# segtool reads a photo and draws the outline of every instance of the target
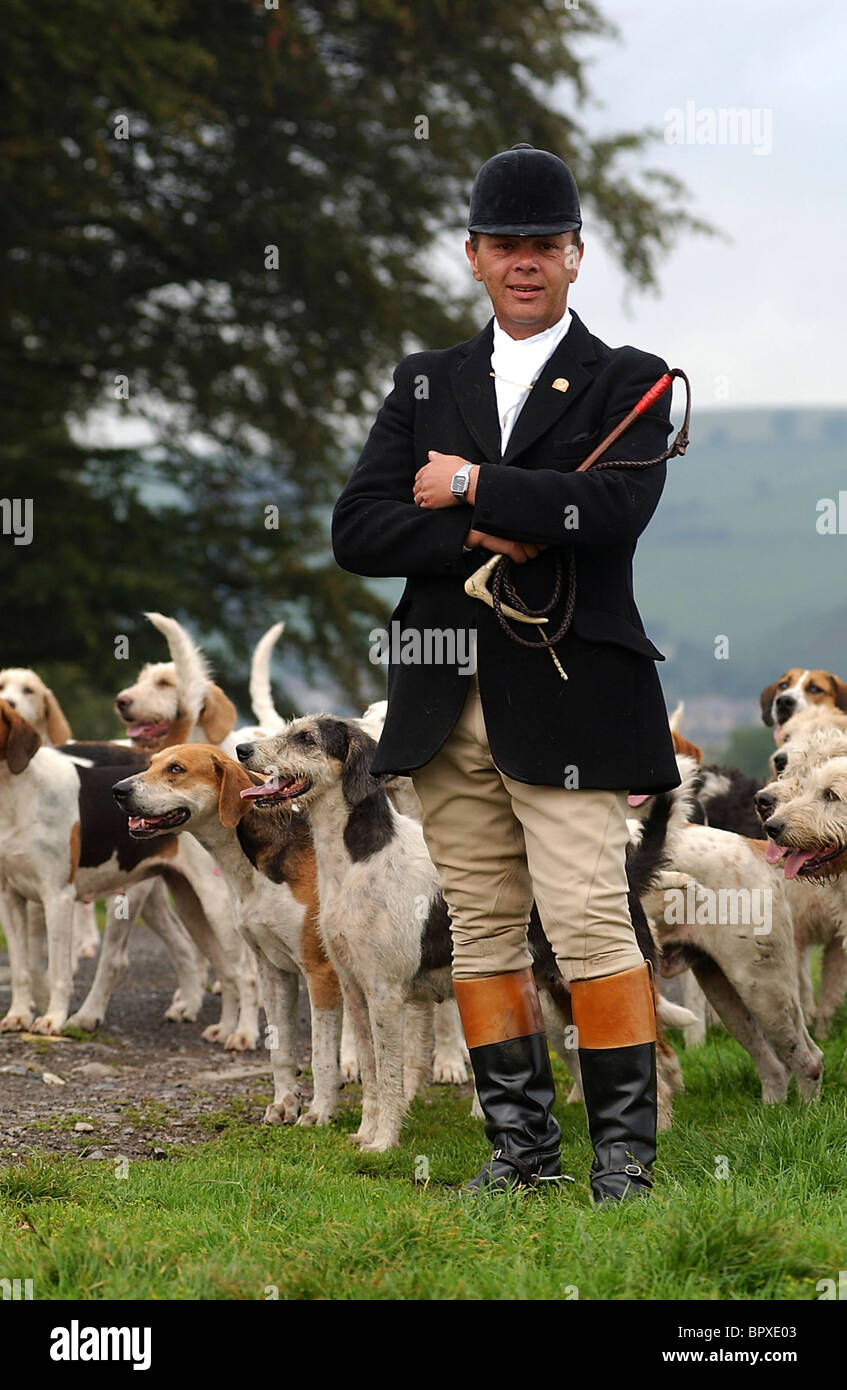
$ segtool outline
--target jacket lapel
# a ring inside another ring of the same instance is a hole
[[[537,438],[548,430],[564,412],[570,408],[595,377],[588,367],[596,358],[590,335],[580,319],[572,310],[572,321],[567,333],[545,364],[514,424],[502,462],[511,463],[515,457],[534,443]],[[567,390],[554,389],[553,382],[562,379],[568,382]]]
[[[493,348],[493,316],[478,335],[469,341],[452,374],[453,390],[465,424],[482,451],[487,462],[500,462],[500,435],[497,411],[494,379],[491,375],[491,356]]]

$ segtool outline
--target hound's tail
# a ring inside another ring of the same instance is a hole
[[[165,636],[174,665],[181,713],[191,721],[191,728],[197,723],[205,701],[207,684],[210,679],[210,668],[206,657],[182,625],[174,619],[155,612],[147,612],[144,616]]]
[[[275,624],[259,639],[254,650],[251,665],[249,689],[251,705],[259,727],[274,728],[283,726],[285,722],[275,708],[271,685],[270,666],[272,653],[277,641],[284,630],[285,623],[281,621]]]

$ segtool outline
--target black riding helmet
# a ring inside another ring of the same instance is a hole
[[[535,236],[550,235],[578,229],[582,226],[577,186],[570,168],[556,155],[520,142],[508,150],[492,157],[479,169],[472,186],[468,227],[469,232],[515,236]]]

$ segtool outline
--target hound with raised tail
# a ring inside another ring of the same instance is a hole
[[[412,1020],[427,1029],[431,1002],[453,993],[449,967],[431,969],[431,962],[449,957],[449,918],[419,823],[395,811],[380,780],[368,772],[376,743],[354,721],[321,715],[293,720],[281,734],[261,742],[238,745],[237,754],[244,767],[268,779],[263,787],[245,789],[242,796],[258,808],[308,809],[317,863],[321,937],[328,956],[336,970],[355,1033],[363,1084],[362,1121],[354,1140],[366,1152],[382,1152],[397,1144],[409,1097],[404,1088],[404,1035],[408,1003]]]

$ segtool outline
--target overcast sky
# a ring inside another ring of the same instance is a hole
[[[612,345],[630,341],[688,370],[699,407],[769,404],[847,404],[847,352],[845,348],[845,285],[847,281],[847,102],[844,73],[847,56],[847,6],[840,0],[645,0],[598,0],[600,11],[620,28],[621,40],[591,43],[590,88],[604,105],[578,114],[593,134],[652,125],[664,130],[667,110],[746,108],[758,122],[759,148],[767,149],[767,122],[771,121],[770,153],[755,154],[753,145],[654,144],[649,163],[680,175],[693,193],[692,210],[729,231],[731,244],[688,236],[662,267],[660,296],[637,294],[625,305],[623,276],[593,236],[589,217],[584,230],[587,245],[581,276],[569,300],[593,332]],[[570,97],[563,91],[557,104],[565,106]]]

